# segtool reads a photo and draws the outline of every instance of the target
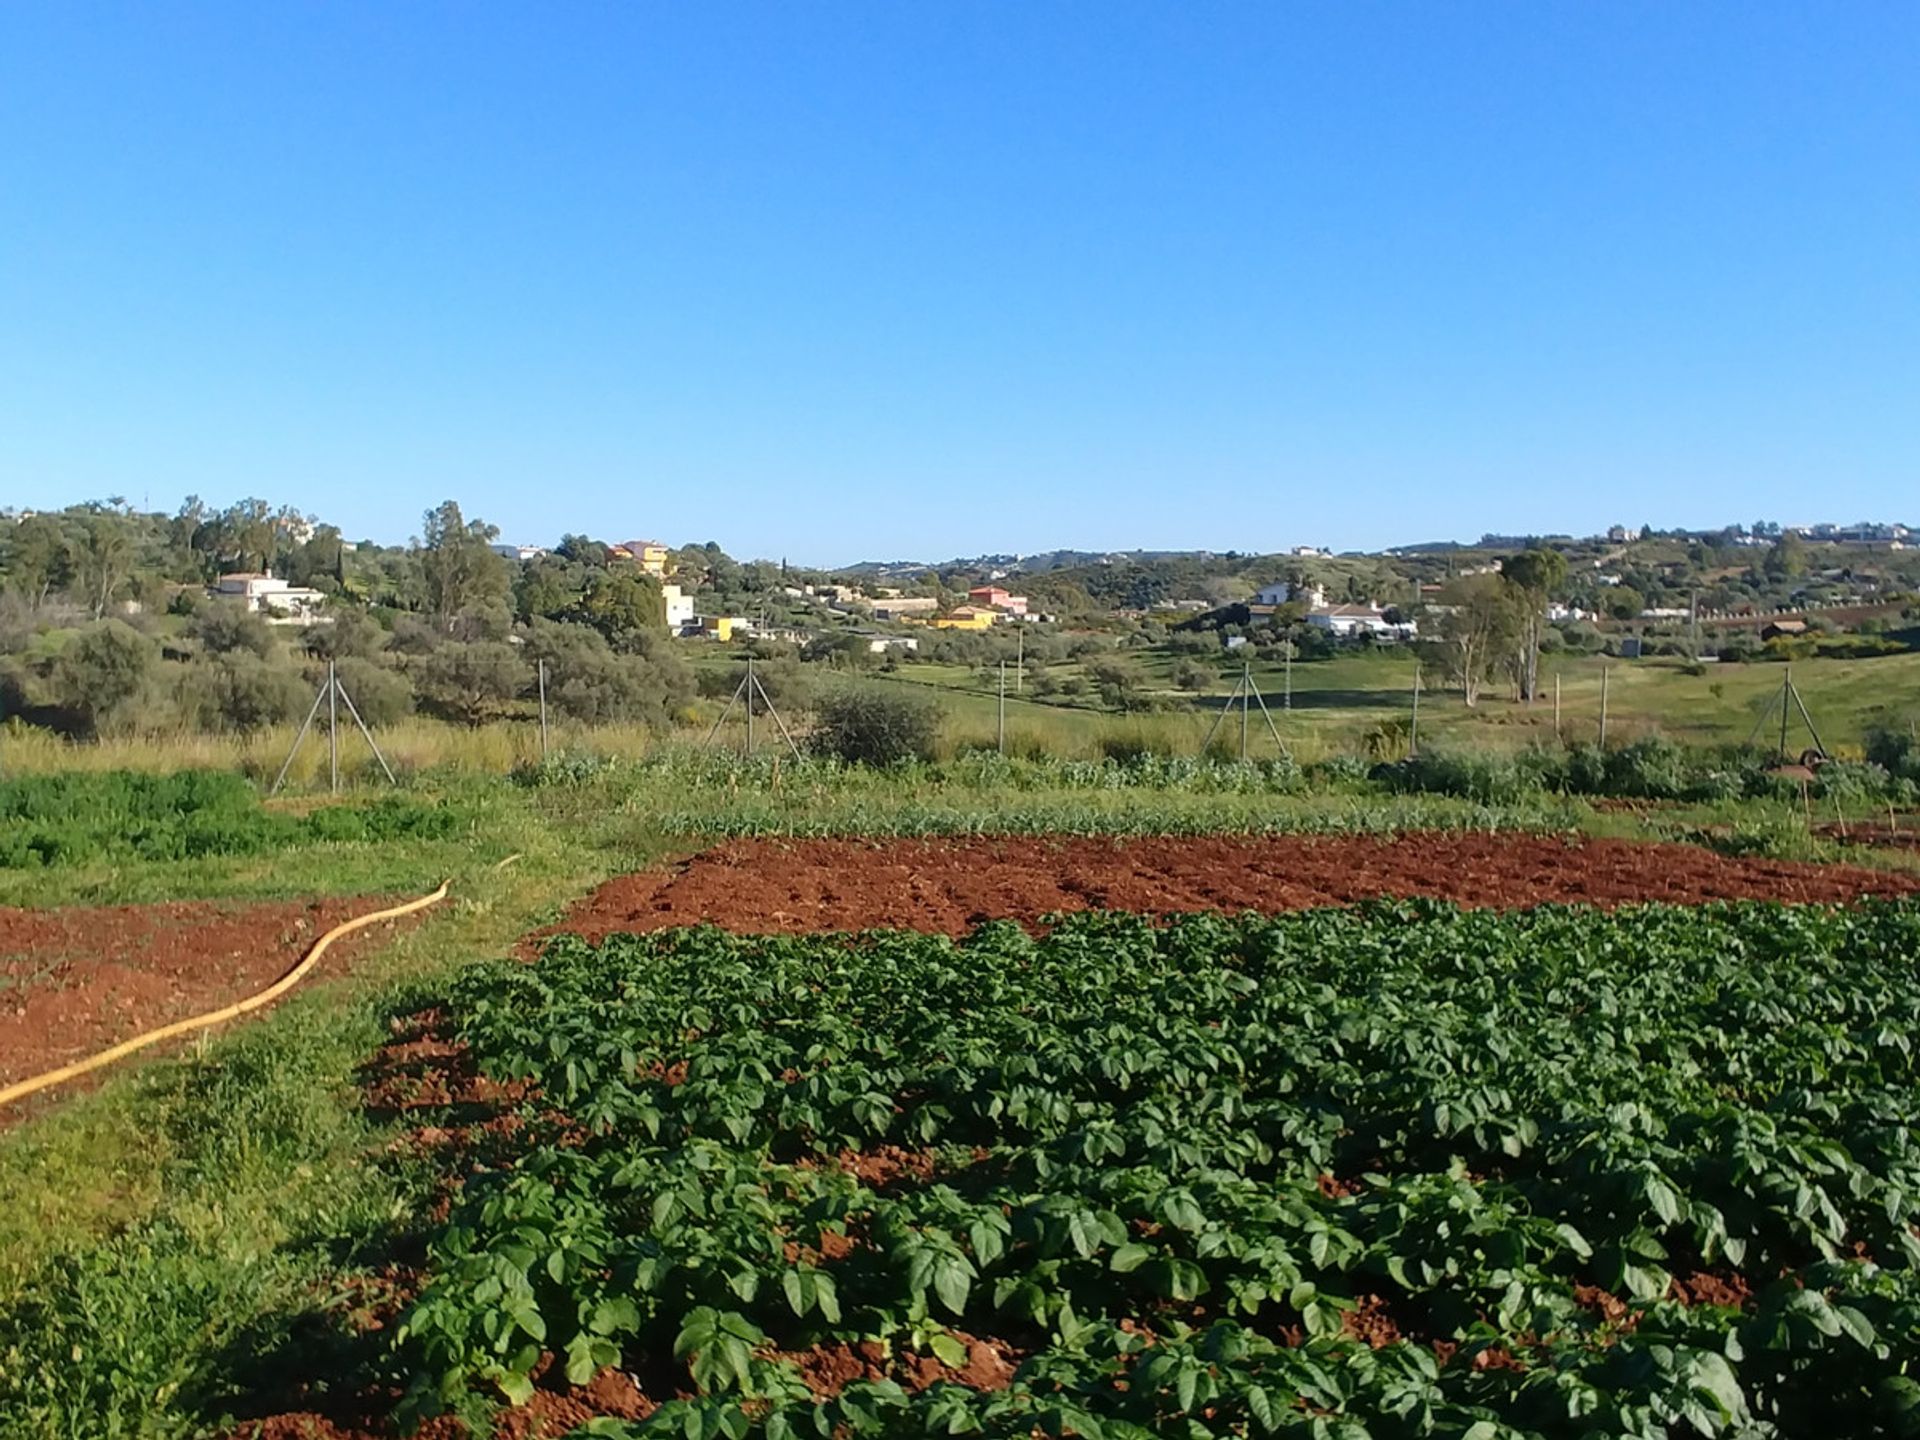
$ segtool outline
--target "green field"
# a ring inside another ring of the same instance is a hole
[[[1498,801],[1386,791],[1349,766],[1309,775],[1292,766],[961,757],[893,772],[779,760],[767,750],[745,767],[722,753],[679,749],[611,762],[577,754],[513,783],[457,763],[418,772],[395,800],[358,788],[339,809],[294,797],[264,805],[223,779],[146,789],[109,773],[0,787],[0,806],[62,837],[29,863],[0,866],[0,905],[420,893],[451,877],[454,900],[338,978],[323,976],[261,1018],[109,1074],[102,1084],[30,1103],[0,1140],[0,1435],[191,1435],[209,1433],[248,1396],[275,1395],[290,1352],[322,1355],[343,1374],[387,1362],[352,1321],[399,1246],[425,1244],[442,1162],[396,1142],[396,1122],[363,1109],[359,1069],[411,1010],[448,1001],[473,963],[496,959],[597,882],[737,834],[1112,833],[1519,827],[1636,836],[1705,836],[1765,853],[1905,866],[1901,853],[1844,850],[1808,830],[1798,799],[1696,799],[1645,811],[1598,811],[1579,795],[1528,790]],[[231,834],[215,845],[190,843],[201,810]],[[1880,800],[1832,798],[1854,817],[1874,814]]]

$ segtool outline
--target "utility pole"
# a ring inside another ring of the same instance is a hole
[[[543,763],[548,759],[549,749],[549,736],[546,680],[547,680],[546,660],[541,659],[537,666],[541,757]]]
[[[997,751],[1003,758],[1005,754],[1006,738],[1006,668],[1004,659],[999,661],[998,672],[997,739]]]
[[[1242,719],[1240,741],[1240,760],[1244,764],[1248,756],[1250,708],[1247,698],[1251,691],[1250,662],[1246,662],[1243,667],[1242,688]]]
[[[1604,750],[1606,743],[1606,737],[1608,713],[1608,686],[1610,667],[1603,663],[1601,685],[1598,743],[1600,748]]]
[[[1554,677],[1554,730],[1557,740],[1562,736],[1561,677],[1560,672],[1556,670]]]
[[[1409,746],[1409,759],[1417,757],[1418,749],[1418,726],[1419,704],[1421,689],[1421,668],[1416,662],[1412,699]]]
[[[1016,628],[1017,649],[1016,668],[1016,691],[1023,694],[1024,672],[1024,628]]]
[[[1789,725],[1790,699],[1792,695],[1791,668],[1788,664],[1784,670],[1778,754],[1783,764],[1787,754],[1787,742]]]
[[[754,659],[750,652],[747,661],[747,671],[745,685],[746,710],[745,715],[746,730],[745,753],[750,757],[753,749],[754,739],[754,706],[757,684],[754,672]]]
[[[337,712],[337,700],[339,692],[335,671],[335,662],[330,660],[328,664],[328,724],[330,783],[330,793],[338,794],[339,789],[339,754]]]
[[[1291,707],[1291,662],[1293,657],[1294,643],[1290,638],[1283,642],[1284,689],[1283,698],[1283,708],[1290,713]]]

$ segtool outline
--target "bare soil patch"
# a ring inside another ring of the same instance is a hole
[[[344,920],[392,902],[379,897],[351,897],[258,904],[176,902],[148,905],[30,909],[0,907],[0,1083],[18,1080],[65,1064],[161,1025],[227,1004],[263,989],[291,968],[321,934]],[[392,934],[389,922],[347,937],[330,952],[322,968],[336,974]]]
[[[613,879],[580,903],[553,930],[589,937],[711,923],[742,933],[794,933],[891,927],[957,935],[984,921],[1009,919],[1031,924],[1050,913],[1105,908],[1164,914],[1211,910],[1274,912],[1391,897],[1429,897],[1476,907],[1524,907],[1547,903],[1587,903],[1607,907],[1642,901],[1689,903],[1742,898],[1831,903],[1920,892],[1920,875],[1719,855],[1695,846],[1505,833],[1424,833],[1393,836],[1220,837],[756,840],[727,842],[674,866]]]

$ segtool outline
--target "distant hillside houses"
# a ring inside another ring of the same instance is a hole
[[[270,623],[303,624],[326,618],[320,614],[326,598],[323,592],[313,588],[290,585],[287,581],[265,573],[251,572],[235,572],[220,576],[208,590],[209,597],[239,604],[249,612],[259,615]]]
[[[1318,585],[1305,585],[1297,588],[1285,581],[1263,587],[1255,593],[1252,603],[1256,605],[1271,606],[1302,602],[1315,609],[1324,607],[1326,603],[1324,588]]]
[[[1411,620],[1391,621],[1379,607],[1372,604],[1344,604],[1331,606],[1316,606],[1307,613],[1306,623],[1336,638],[1349,639],[1365,635],[1376,640],[1393,642],[1410,641],[1417,637],[1417,623]]]

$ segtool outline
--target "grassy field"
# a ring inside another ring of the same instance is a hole
[[[1778,697],[1785,671],[1778,664],[1708,666],[1697,676],[1675,660],[1614,661],[1580,658],[1544,662],[1542,698],[1531,706],[1491,693],[1470,711],[1455,691],[1423,689],[1419,721],[1423,746],[1510,750],[1554,740],[1554,681],[1560,682],[1560,734],[1569,741],[1597,739],[1604,671],[1610,743],[1659,734],[1700,746],[1740,744]],[[1287,750],[1304,764],[1340,755],[1388,757],[1405,752],[1411,716],[1414,662],[1408,653],[1383,650],[1293,665],[1290,709],[1281,665],[1256,664],[1252,675]],[[1196,696],[1172,688],[1172,657],[1154,651],[1136,655],[1154,701],[1174,708],[1127,715],[1104,709],[1092,694],[1063,698],[1010,693],[1006,707],[1008,753],[1096,758],[1112,747],[1144,747],[1172,754],[1197,754],[1240,674],[1223,660],[1217,684]],[[293,744],[294,727],[272,727],[246,735],[159,735],[77,744],[18,725],[0,728],[0,775],[74,769],[235,769],[265,783],[275,776]],[[1814,659],[1797,663],[1792,674],[1830,751],[1856,755],[1866,730],[1877,725],[1908,727],[1920,719],[1920,653],[1855,660]],[[470,729],[420,717],[386,728],[378,738],[391,765],[405,776],[449,769],[476,775],[500,775],[539,757],[539,726],[529,717]],[[934,696],[943,713],[941,748],[949,754],[996,745],[999,709],[991,680],[974,667],[917,662],[874,677],[878,683],[919,687]],[[721,705],[707,700],[691,725],[668,737],[635,726],[552,725],[553,749],[632,759],[702,739]],[[327,756],[320,737],[310,737],[288,773],[289,788],[309,791],[326,781]],[[342,740],[343,770],[354,784],[378,778],[377,768],[357,734]],[[1256,711],[1249,732],[1250,756],[1276,754],[1275,742]],[[1238,715],[1222,726],[1217,745],[1238,752]],[[716,650],[698,660],[706,668],[727,668],[738,662]],[[737,716],[719,738],[737,749],[745,736]],[[1796,752],[1811,742],[1797,715],[1788,740]],[[1054,676],[1079,674],[1083,666],[1055,665]],[[773,726],[762,726],[760,739],[778,746]],[[1762,741],[1777,738],[1777,724],[1767,724]]]
[[[1740,827],[1771,853],[1831,857],[1794,805],[1764,802],[1677,805],[1646,813],[1595,810],[1577,798],[1540,793],[1500,806],[1332,783],[1304,790],[1284,767],[1143,768],[974,758],[889,774],[782,762],[766,751],[752,765],[615,731],[566,736],[582,757],[553,767],[539,784],[511,784],[497,774],[538,751],[531,727],[467,733],[419,724],[385,737],[402,760],[408,802],[445,808],[455,821],[442,831],[383,841],[294,838],[258,853],[151,859],[114,855],[0,872],[0,905],[423,892],[450,876],[455,899],[342,980],[324,978],[259,1020],[110,1075],[97,1088],[30,1107],[0,1138],[0,1435],[200,1434],[236,1389],[267,1383],[258,1367],[301,1336],[326,1337],[422,1205],[428,1170],[386,1150],[390,1135],[360,1110],[354,1074],[399,1016],[473,962],[497,957],[595,883],[732,834],[1349,830],[1502,825],[1647,837]],[[165,747],[48,747],[9,738],[0,758],[25,770],[134,761],[165,769],[179,759]],[[1296,671],[1298,707],[1282,726],[1314,718],[1313,694],[1394,695],[1399,662],[1373,659],[1313,672],[1318,692]],[[1040,730],[1081,724],[1086,748],[1127,725],[1201,725],[1199,715],[1119,717],[1026,704],[1022,720]],[[970,726],[992,725],[992,698],[950,690]],[[273,801],[266,813],[297,818],[319,803],[309,795]],[[275,737],[261,737],[239,756],[278,765]],[[208,745],[189,752],[210,764],[231,763],[238,752]],[[1754,694],[1778,669],[1753,667]]]

